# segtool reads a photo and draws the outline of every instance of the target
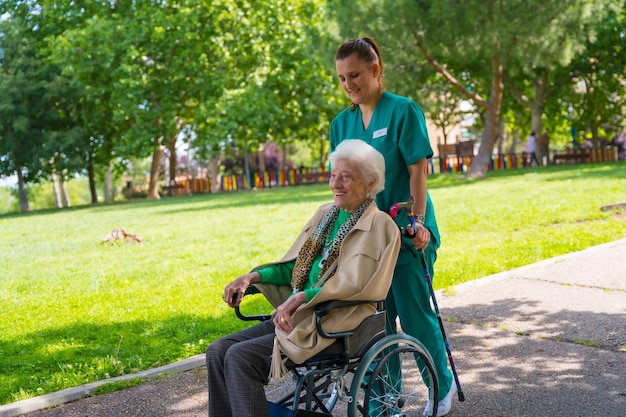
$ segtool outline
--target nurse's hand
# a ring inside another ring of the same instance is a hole
[[[431,234],[424,226],[418,223],[417,226],[417,232],[414,231],[413,227],[409,224],[406,229],[407,232],[414,246],[418,249],[424,250],[428,245],[430,241]]]

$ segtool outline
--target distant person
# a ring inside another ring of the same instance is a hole
[[[545,129],[543,133],[540,136],[537,142],[537,151],[539,159],[542,161],[542,164],[547,164],[549,160],[549,129]]]
[[[536,151],[536,138],[535,133],[533,130],[529,136],[528,135],[527,142],[527,148],[526,150],[529,155],[530,160],[529,161],[528,166],[532,166],[533,160],[537,166],[540,165],[539,162]]]

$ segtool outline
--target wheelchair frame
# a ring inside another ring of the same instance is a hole
[[[384,301],[362,301],[358,302],[330,301],[318,305],[315,309],[317,331],[322,337],[334,339],[343,345],[343,352],[339,354],[326,354],[323,352],[298,365],[286,360],[295,384],[295,389],[274,401],[295,411],[301,409],[333,417],[333,410],[338,410],[340,403],[346,403],[346,410],[340,414],[350,417],[377,417],[422,416],[422,406],[427,401],[433,405],[432,416],[436,416],[439,398],[437,373],[430,354],[423,344],[416,339],[403,333],[385,335],[385,318]],[[333,310],[357,305],[377,303],[377,313],[365,319],[357,328],[346,332],[328,333],[323,330],[323,318]],[[242,312],[240,306],[235,306],[235,313],[241,319],[247,321],[262,321],[271,319],[270,314],[249,315]],[[251,285],[244,295],[260,294],[257,288]]]

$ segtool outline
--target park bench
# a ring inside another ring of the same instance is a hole
[[[188,192],[185,185],[181,183],[173,183],[170,185],[166,185],[162,186],[163,191],[170,196],[183,194]]]
[[[308,173],[299,173],[295,175],[295,180],[296,184],[305,184],[328,183],[330,176],[330,172],[310,172]]]
[[[581,163],[590,162],[590,156],[589,152],[585,150],[586,151],[581,151],[562,153],[555,153],[553,156],[553,160],[554,164],[573,163]]]
[[[474,154],[474,140],[465,140],[457,143],[451,144],[439,144],[438,149],[439,157],[451,156],[454,155],[458,157],[473,156]]]

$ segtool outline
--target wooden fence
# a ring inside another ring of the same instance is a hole
[[[269,188],[294,185],[327,183],[329,179],[329,172],[315,168],[302,168],[268,172],[252,172],[250,180],[243,175],[232,175],[222,176],[219,191],[234,191],[252,188]],[[618,155],[617,148],[613,147],[556,151],[551,154],[550,163],[557,164],[590,163],[618,161]],[[428,161],[428,174],[454,173],[466,173],[473,162],[475,156],[458,156],[454,154],[447,154],[440,157],[434,157]],[[161,187],[169,195],[175,195],[205,193],[211,193],[211,179],[184,179],[176,182],[172,185]],[[492,155],[488,166],[488,170],[497,170],[518,169],[529,166],[530,162],[529,154],[525,153]]]

